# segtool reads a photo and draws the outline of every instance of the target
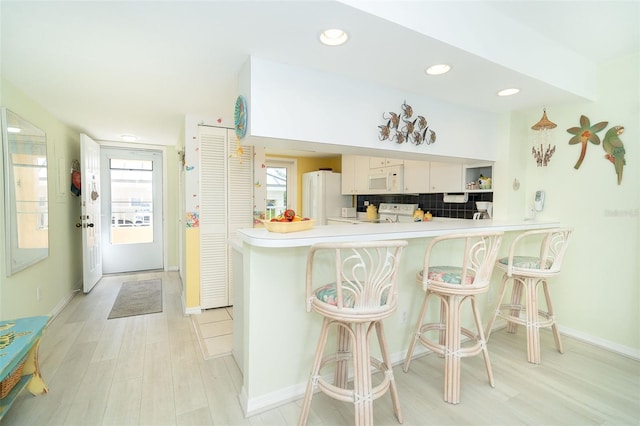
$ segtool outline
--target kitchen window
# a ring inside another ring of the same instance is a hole
[[[296,183],[297,171],[297,162],[295,159],[275,158],[267,158],[265,162],[266,163],[267,185],[267,191],[265,211],[265,219],[269,220],[282,214],[286,208],[291,208],[295,209],[297,205],[296,201],[297,199],[296,195],[297,187]]]

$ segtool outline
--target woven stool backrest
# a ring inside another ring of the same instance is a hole
[[[477,290],[488,287],[503,236],[502,231],[479,233],[461,233],[444,235],[432,239],[426,249],[422,277],[423,288],[425,292],[430,284],[434,284],[433,280],[428,279],[429,268],[433,266],[442,266],[432,259],[439,245],[446,242],[464,242],[463,250],[458,253],[454,250],[450,250],[451,261],[445,266],[460,267],[461,271],[460,284],[450,284],[438,281],[438,285],[449,287],[453,289],[459,288],[462,292],[472,289]]]
[[[518,236],[511,244],[509,252],[509,261],[507,267],[507,274],[511,275],[524,268],[518,268],[513,266],[513,257],[523,254],[516,251],[532,239],[541,238],[538,261],[541,268],[534,270],[542,275],[554,275],[559,273],[568,245],[572,230],[571,228],[556,228],[551,229],[527,231]]]
[[[347,310],[369,312],[377,312],[395,308],[397,301],[397,288],[399,264],[402,253],[407,241],[390,240],[392,241],[379,241],[332,243],[319,243],[312,246],[307,258],[306,290],[307,300],[307,312],[311,307],[313,290],[321,285],[336,283],[336,290],[335,309],[340,310]],[[318,276],[324,281],[319,282]]]

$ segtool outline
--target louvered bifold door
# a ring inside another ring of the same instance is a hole
[[[199,190],[200,198],[200,305],[201,309],[206,309],[225,306],[229,305],[228,277],[227,222],[227,188],[226,169],[227,153],[226,149],[227,141],[227,129],[199,126],[200,152],[200,168],[199,172],[200,180]]]
[[[253,225],[253,212],[254,208],[253,195],[253,147],[244,145],[240,151],[238,142],[234,131],[228,130],[228,151],[230,155],[228,157],[228,226],[229,238],[236,238],[236,230],[243,228],[251,228]],[[233,296],[233,271],[231,247],[227,245],[228,257],[228,274],[229,304],[232,304]]]

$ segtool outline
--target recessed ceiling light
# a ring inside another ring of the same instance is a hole
[[[10,133],[20,133],[21,131],[21,129],[16,127],[7,127],[7,132]]]
[[[138,139],[135,135],[127,134],[123,134],[122,136],[121,134],[121,139],[126,142],[134,142],[138,140]]]
[[[451,66],[447,64],[439,64],[431,66],[425,70],[426,73],[430,75],[439,75],[447,73],[451,68]]]
[[[324,44],[330,46],[338,46],[343,44],[348,40],[348,35],[345,31],[338,29],[328,29],[320,34],[320,41]]]
[[[514,95],[518,93],[519,93],[520,89],[514,88],[508,88],[502,90],[497,93],[498,96],[503,96],[501,97]]]

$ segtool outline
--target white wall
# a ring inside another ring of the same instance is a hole
[[[248,100],[249,121],[248,134],[252,137],[281,139],[289,142],[289,148],[293,148],[305,141],[331,145],[338,148],[333,152],[344,152],[345,148],[357,147],[411,155],[420,154],[486,160],[494,160],[497,154],[496,114],[461,107],[339,76],[277,63],[253,57],[239,77],[239,86]],[[400,144],[390,141],[380,141],[378,126],[387,123],[381,115],[391,112],[400,113],[404,101],[413,108],[414,116],[422,115],[427,119],[429,127],[437,133],[436,143],[431,145],[406,143]]]

